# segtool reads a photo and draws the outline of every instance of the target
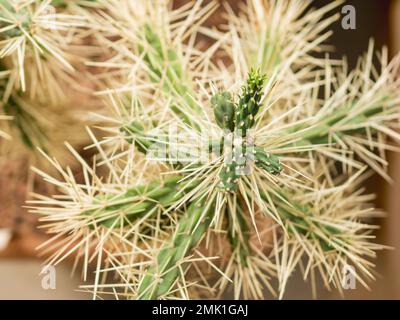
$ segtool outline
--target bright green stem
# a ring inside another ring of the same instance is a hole
[[[188,84],[188,80],[182,67],[179,56],[173,48],[168,44],[162,43],[161,39],[157,33],[153,31],[150,25],[145,24],[143,29],[144,33],[144,40],[148,47],[141,45],[139,49],[143,55],[143,59],[150,71],[149,75],[151,80],[157,83],[163,81],[162,89],[167,96],[173,96],[175,100],[172,105],[171,108],[186,124],[195,129],[198,129],[198,125],[193,121],[191,113],[201,114],[201,110],[193,98],[194,96],[193,88]]]
[[[133,221],[152,211],[155,213],[157,212],[157,207],[167,208],[174,204],[185,196],[185,194],[191,190],[196,186],[196,182],[187,183],[183,182],[179,183],[182,178],[181,176],[175,176],[162,181],[153,181],[145,185],[141,185],[130,189],[123,194],[116,196],[108,195],[105,197],[96,196],[95,200],[95,204],[107,203],[99,208],[86,211],[84,215],[92,216],[95,220],[95,223],[109,227],[119,227],[123,226],[124,220],[129,221]],[[123,220],[117,213],[124,212]],[[116,213],[115,217],[112,213]]]
[[[250,70],[246,84],[242,88],[242,92],[239,98],[239,101],[237,106],[235,124],[235,130],[239,131],[242,137],[245,137],[250,129],[254,126],[255,122],[255,117],[259,111],[261,106],[261,101],[264,84],[266,77],[264,74],[260,74],[260,70]]]
[[[211,222],[214,209],[214,204],[210,205],[206,208],[202,207],[201,202],[192,202],[189,206],[185,216],[182,217],[172,238],[166,241],[157,255],[155,264],[148,269],[139,286],[138,295],[138,299],[157,299],[170,292],[182,269],[180,267],[182,259],[187,256],[190,251],[198,245],[206,232]]]
[[[170,166],[175,169],[179,169],[185,166],[186,169],[191,168],[198,166],[198,163],[188,163],[187,159],[180,161],[178,151],[174,150],[171,150],[169,141],[163,141],[159,135],[146,134],[144,128],[138,121],[134,121],[120,128],[120,131],[126,136],[125,140],[130,144],[134,144],[138,150],[144,154],[148,154],[149,151],[153,151],[156,153],[161,152],[163,157],[162,161]],[[209,152],[212,152],[213,148],[211,143],[209,147]],[[152,150],[151,148],[152,146],[156,147]],[[175,155],[172,158],[171,155]]]
[[[211,102],[213,106],[215,118],[217,123],[221,128],[235,133],[231,143],[230,159],[226,158],[226,163],[223,169],[220,173],[220,178],[222,186],[226,191],[232,192],[236,192],[238,188],[237,183],[243,173],[247,170],[247,160],[254,160],[258,167],[274,175],[278,175],[282,170],[278,157],[267,153],[261,148],[248,145],[247,139],[248,131],[255,125],[255,118],[261,107],[261,102],[263,89],[266,76],[261,74],[258,70],[251,70],[245,85],[242,87],[242,91],[237,104],[235,108],[230,93],[225,92],[217,93],[212,97]],[[237,137],[241,137],[242,141],[240,146],[235,146],[234,141]]]
[[[228,92],[218,92],[211,98],[211,102],[214,112],[215,119],[220,128],[228,130],[231,132],[233,132],[235,128],[235,105],[233,102],[231,94]]]
[[[138,150],[143,153],[146,154],[151,146],[154,142],[154,137],[145,133],[145,130],[141,123],[137,121],[132,121],[132,122],[121,127],[120,131],[127,136],[126,141],[130,144],[134,143]]]
[[[384,97],[380,102],[366,109],[354,116],[349,116],[352,112],[352,106],[346,106],[340,109],[333,111],[331,115],[326,116],[321,122],[321,123],[309,130],[306,130],[309,126],[309,124],[303,124],[297,125],[290,129],[289,133],[291,133],[305,130],[302,138],[296,145],[313,144],[328,144],[331,136],[334,142],[335,138],[332,133],[339,137],[345,135],[364,134],[366,129],[363,127],[332,132],[332,127],[339,122],[347,126],[357,126],[363,123],[365,123],[367,119],[380,114],[387,114],[385,113],[391,110],[385,110],[382,106],[386,102]],[[395,111],[394,107],[392,111]]]
[[[193,121],[191,113],[201,113],[200,109],[193,98],[194,94],[192,89],[187,83],[188,81],[185,75],[177,53],[171,48],[165,48],[159,36],[152,29],[150,25],[145,24],[143,28],[144,34],[143,40],[147,45],[139,45],[140,54],[143,54],[143,60],[146,64],[149,70],[149,76],[152,81],[156,83],[163,81],[162,89],[168,96],[172,95],[175,99],[171,107],[172,111],[181,118],[183,122],[195,129],[199,128],[197,124]],[[146,153],[155,140],[153,136],[146,134],[143,126],[138,121],[134,121],[123,126],[120,131],[128,135],[127,141],[130,143],[135,143],[140,152]],[[129,136],[135,136],[134,141]]]

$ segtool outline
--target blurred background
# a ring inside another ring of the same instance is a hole
[[[15,202],[19,208],[23,206],[23,202],[17,193],[23,193],[23,188],[12,193],[8,193],[6,199],[0,199],[0,299],[88,299],[92,297],[88,294],[77,291],[80,280],[78,275],[71,275],[70,271],[72,262],[66,262],[62,265],[57,266],[56,289],[44,290],[41,284],[43,276],[40,275],[43,259],[38,257],[37,246],[47,239],[46,235],[38,231],[36,227],[36,218],[31,216],[23,208],[5,213],[8,209],[7,202]],[[377,194],[376,206],[385,210],[388,214],[386,218],[376,222],[382,227],[377,232],[378,242],[392,247],[395,249],[379,252],[376,260],[378,276],[377,281],[370,284],[371,291],[364,289],[359,285],[356,290],[347,290],[345,299],[400,299],[400,231],[400,155],[389,154],[390,164],[389,174],[395,182],[390,185],[378,177],[371,178],[367,186],[369,191]],[[356,30],[343,30],[339,21],[333,25],[334,34],[328,42],[336,47],[331,56],[338,57],[347,56],[350,68],[354,66],[358,58],[367,48],[369,39],[373,36],[377,48],[387,45],[392,56],[400,51],[400,0],[348,0],[342,5],[349,4],[354,6],[356,10]],[[285,299],[311,299],[311,289],[310,284],[304,283],[299,276],[295,275],[293,280],[289,284]],[[318,292],[318,298],[329,299],[341,298],[337,293],[325,291],[321,288]],[[0,176],[0,192],[8,187],[7,174],[1,171]],[[327,0],[315,0],[312,4],[316,7],[320,7],[331,2]],[[221,20],[218,13],[209,19],[208,23],[216,24]],[[228,1],[235,7],[243,5],[246,1]],[[188,1],[180,0],[175,2],[177,6]],[[342,6],[335,9],[340,11]]]

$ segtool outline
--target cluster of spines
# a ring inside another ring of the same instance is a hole
[[[267,76],[260,74],[260,70],[253,70],[249,72],[247,82],[243,87],[237,104],[234,103],[230,92],[220,92],[215,94],[211,99],[211,103],[213,107],[216,123],[227,133],[232,133],[224,139],[231,139],[232,143],[229,147],[227,152],[229,153],[225,159],[225,163],[220,175],[221,182],[224,189],[230,192],[236,192],[238,181],[241,175],[245,173],[248,160],[254,160],[257,166],[276,176],[283,170],[276,155],[271,155],[267,153],[261,148],[248,145],[247,136],[255,123],[255,118],[260,109],[264,85]],[[235,143],[239,139],[239,146]]]
[[[259,70],[253,70],[249,72],[247,81],[245,86],[242,87],[242,91],[240,95],[236,110],[235,129],[244,137],[246,136],[248,131],[254,126],[255,122],[255,118],[260,109],[261,105],[261,101],[263,93],[264,84],[266,79],[266,75],[262,75]]]

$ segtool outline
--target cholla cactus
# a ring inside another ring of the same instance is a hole
[[[73,44],[69,39],[74,38],[75,28],[82,25],[82,20],[79,16],[57,13],[55,6],[61,6],[65,1],[47,1],[5,0],[0,2],[1,13],[0,18],[1,23],[0,34],[1,43],[0,48],[0,59],[5,59],[2,63],[13,72],[10,80],[15,87],[24,91],[29,90],[33,98],[40,94],[52,96],[53,92],[49,90],[56,84],[50,85],[55,78],[62,79],[68,75],[62,71],[74,71],[67,50],[68,46]],[[53,96],[63,91],[59,90]]]
[[[354,71],[348,72],[346,62],[314,58],[330,34],[326,29],[337,17],[323,18],[338,2],[319,10],[306,12],[308,4],[301,1],[248,1],[247,11],[237,14],[225,5],[228,23],[217,29],[207,28],[201,23],[216,9],[216,2],[202,7],[201,0],[173,10],[169,1],[105,1],[97,2],[85,17],[96,46],[105,50],[104,59],[87,62],[102,69],[95,80],[110,88],[98,93],[107,96],[112,112],[102,117],[104,137],[100,138],[87,129],[98,154],[91,166],[68,144],[68,148],[81,164],[82,180],[78,182],[70,168],[65,168],[54,159],[45,155],[60,175],[54,177],[35,168],[45,180],[59,188],[61,194],[52,196],[36,195],[36,200],[30,201],[31,211],[41,215],[45,226],[54,236],[44,249],[57,249],[47,262],[56,264],[71,255],[82,261],[85,280],[91,263],[95,264],[95,283],[82,287],[92,291],[95,297],[107,294],[132,299],[152,299],[206,297],[219,297],[231,287],[235,298],[263,298],[265,288],[282,299],[289,278],[301,263],[305,279],[315,282],[319,274],[325,287],[341,289],[340,277],[343,267],[349,264],[356,267],[358,280],[365,286],[374,278],[372,258],[384,246],[373,243],[373,226],[367,223],[369,218],[382,215],[372,206],[373,196],[365,194],[361,184],[371,169],[389,180],[385,151],[396,149],[387,138],[398,139],[400,78],[396,77],[400,64],[400,56],[389,63],[385,49],[379,56],[380,70],[373,66],[373,43]],[[202,35],[215,41],[207,50],[196,39]]]
[[[2,186],[0,193],[2,227],[13,227],[18,232],[20,217],[24,220],[35,220],[26,214],[26,209],[21,208],[33,189],[47,190],[35,177],[29,167],[33,165],[44,168],[47,164],[36,148],[41,148],[59,159],[63,163],[73,164],[73,158],[62,148],[62,142],[67,139],[75,146],[86,145],[89,141],[85,135],[84,123],[92,124],[88,111],[95,106],[96,110],[100,111],[99,105],[93,95],[96,84],[85,79],[89,76],[88,68],[84,64],[84,59],[91,55],[97,54],[96,50],[91,50],[89,39],[86,37],[84,25],[85,18],[79,11],[84,9],[81,1],[51,1],[1,0],[0,5],[0,120],[6,119],[10,121],[0,121],[0,170],[5,173],[2,177]],[[6,221],[16,221],[10,226]],[[12,219],[5,219],[8,215]]]

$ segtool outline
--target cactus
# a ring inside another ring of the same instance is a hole
[[[171,240],[165,242],[157,255],[155,265],[148,269],[145,273],[139,285],[138,294],[138,299],[154,299],[162,297],[170,292],[180,272],[179,268],[181,261],[185,258],[192,248],[196,246],[201,240],[210,224],[214,207],[213,203],[205,204],[199,201],[195,201],[190,204],[184,217],[181,218],[178,224]]]
[[[339,16],[325,17],[339,2],[308,14],[305,4],[295,1],[249,1],[246,11],[236,15],[233,10],[226,10],[228,27],[208,28],[202,24],[218,5],[214,2],[203,4],[199,1],[175,10],[163,2],[103,0],[98,3],[54,1],[60,12],[86,14],[82,28],[95,53],[86,64],[99,69],[88,77],[102,88],[98,95],[109,95],[104,101],[113,107],[102,112],[95,134],[88,129],[97,154],[91,166],[73,148],[68,147],[80,164],[78,183],[70,167],[65,168],[54,159],[46,156],[60,177],[35,169],[46,181],[58,186],[62,195],[39,196],[29,204],[32,211],[42,216],[56,242],[64,234],[66,238],[51,260],[58,262],[73,252],[84,259],[84,270],[97,255],[96,280],[92,287],[94,298],[106,292],[130,299],[188,298],[203,294],[211,298],[223,295],[231,280],[235,298],[263,298],[264,286],[282,299],[289,279],[300,263],[304,261],[303,275],[315,281],[315,272],[320,275],[326,287],[340,288],[340,268],[348,262],[354,264],[364,285],[373,278],[371,258],[384,246],[373,243],[370,232],[375,228],[363,219],[379,215],[372,205],[373,196],[364,194],[362,183],[370,168],[390,181],[384,151],[395,149],[386,139],[400,140],[398,132],[400,82],[397,75],[400,65],[399,57],[388,63],[386,50],[380,54],[381,69],[374,67],[372,43],[355,70],[348,72],[345,64],[312,56],[331,33],[324,29]],[[37,146],[14,105],[15,96],[29,94],[29,90],[14,91],[6,97],[5,112],[16,117],[15,122],[32,148]],[[149,157],[154,143],[168,150],[188,151],[192,157],[176,159],[168,154],[163,157]],[[11,27],[0,33],[7,40],[22,37],[21,28]],[[39,60],[56,58],[68,64],[66,59],[45,49]],[[199,35],[205,35],[214,42],[207,48],[202,46]],[[217,270],[215,283],[208,282],[208,269]],[[16,70],[4,61],[6,77]],[[220,242],[224,244],[223,253],[213,254]],[[204,253],[198,249],[204,239],[207,245]],[[64,243],[75,244],[70,251]],[[0,56],[12,53],[4,49]],[[197,150],[205,151],[205,159]]]
[[[217,123],[222,128],[234,132],[235,137],[241,137],[241,144],[235,146],[234,142],[230,145],[229,156],[223,169],[220,174],[220,178],[224,189],[228,191],[237,191],[237,183],[245,168],[248,160],[255,160],[257,166],[274,175],[277,175],[283,170],[276,155],[269,155],[260,147],[249,146],[246,140],[249,130],[255,125],[255,118],[260,108],[263,88],[266,75],[260,75],[259,70],[252,70],[249,73],[246,85],[244,85],[236,107],[232,101],[229,93],[218,93],[212,97],[211,102],[214,106],[214,112]]]
[[[211,103],[213,107],[215,119],[220,128],[230,130],[228,131],[233,132],[235,127],[234,114],[235,116],[235,106],[232,100],[231,94],[228,92],[222,92],[214,95],[211,99]]]

